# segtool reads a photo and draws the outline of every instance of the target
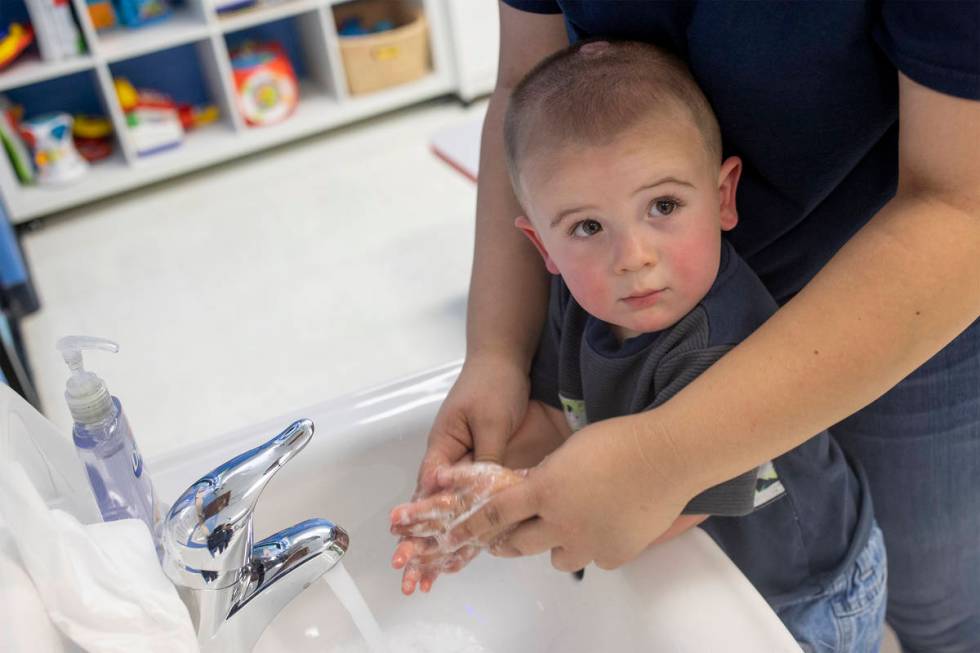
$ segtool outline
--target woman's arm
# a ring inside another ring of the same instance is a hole
[[[711,462],[697,466],[698,485],[714,482],[789,449],[869,404],[934,355],[980,316],[980,123],[980,103],[933,92],[900,74],[899,186],[896,196],[836,254],[812,282],[755,333],[664,406],[658,421],[681,443],[687,458]],[[709,404],[711,411],[696,410]]]
[[[522,212],[511,188],[503,153],[503,118],[511,90],[540,59],[568,45],[562,15],[540,15],[522,12],[500,3],[500,52],[497,83],[488,107],[482,134],[478,182],[475,250],[467,310],[467,353],[462,372],[441,408],[429,435],[427,450],[419,471],[419,486],[424,492],[434,489],[434,473],[439,467],[453,464],[471,451],[476,461],[499,462],[510,437],[522,421],[529,393],[528,372],[547,306],[547,275],[539,256],[512,223]]]
[[[573,436],[519,486],[501,493],[458,529],[454,539],[498,532],[532,516],[539,517],[519,527],[507,541],[526,555],[552,549],[553,564],[560,569],[576,569],[593,560],[602,567],[615,567],[631,559],[666,529],[693,494],[785,452],[873,401],[936,353],[979,316],[980,299],[980,103],[941,95],[900,75],[899,185],[897,195],[847,243],[806,287],[753,334],[664,405],[652,411],[590,425]]]
[[[467,323],[467,357],[486,355],[504,358],[527,374],[547,308],[547,274],[536,250],[514,227],[513,220],[523,212],[512,190],[504,159],[503,132],[504,116],[511,91],[537,62],[569,44],[561,14],[534,14],[518,11],[500,2],[500,51],[496,86],[490,99],[482,133],[478,181],[475,248],[469,296]]]

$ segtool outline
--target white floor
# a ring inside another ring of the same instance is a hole
[[[456,101],[433,102],[73,211],[22,239],[43,307],[23,323],[26,345],[47,417],[68,431],[71,423],[62,395],[67,369],[54,347],[60,335],[83,334],[109,337],[121,344],[118,355],[96,352],[86,356],[86,365],[100,374],[123,403],[143,452],[148,458],[315,403],[463,357],[464,315],[472,247],[475,185],[429,152],[429,136],[447,125],[470,120],[485,108],[482,102],[465,109]]]

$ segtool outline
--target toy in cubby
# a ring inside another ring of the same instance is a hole
[[[391,20],[385,19],[377,20],[370,28],[364,27],[362,16],[356,15],[343,20],[338,27],[338,34],[345,37],[350,36],[359,36],[391,30],[395,28],[394,24]]]
[[[19,126],[23,113],[23,107],[12,103],[5,95],[0,95],[0,140],[17,177],[23,184],[32,184],[35,179],[35,173],[32,161],[32,157],[20,133]]]
[[[72,137],[72,129],[73,119],[69,114],[60,112],[46,114],[20,122],[20,134],[32,152],[34,165],[37,171],[37,182],[43,184],[58,185],[75,181],[84,175],[88,169],[88,165],[76,149]]]
[[[86,0],[87,10],[93,26],[97,30],[101,30],[110,28],[116,26],[116,13],[110,0]]]
[[[102,116],[86,115],[74,115],[73,131],[74,143],[81,156],[90,163],[104,159],[111,155],[113,147],[112,140],[112,125],[110,120]]]
[[[171,10],[168,0],[115,0],[115,5],[120,22],[127,27],[139,27],[157,22],[170,16]]]
[[[261,44],[248,41],[233,52],[231,58],[238,110],[249,125],[270,125],[281,121],[290,116],[298,103],[299,89],[297,78],[289,59],[280,45],[274,42]]]
[[[60,111],[23,121],[23,106],[13,104],[6,96],[0,95],[0,139],[17,176],[22,183],[59,184],[81,177],[87,168],[84,162],[94,162],[109,156],[113,150],[111,122],[106,117],[89,115],[77,115],[73,117]],[[78,155],[84,160],[79,162]]]
[[[215,11],[220,14],[233,12],[253,7],[258,4],[258,0],[212,0]]]
[[[84,40],[76,24],[72,13],[71,2],[64,0],[24,0],[30,19],[41,60],[52,61],[68,59],[82,54],[85,50]]]
[[[7,28],[0,33],[0,69],[4,68],[14,60],[33,42],[34,38],[33,30],[30,25],[26,26],[16,23],[11,23]]]
[[[185,131],[216,121],[219,116],[217,106],[209,105],[198,107],[175,102],[168,96],[157,91],[145,89],[137,89],[125,78],[117,77],[114,81],[119,103],[125,114],[130,138],[139,156],[145,156],[178,146],[183,140]]]

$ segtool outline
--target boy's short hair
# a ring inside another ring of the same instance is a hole
[[[530,151],[543,145],[554,147],[566,143],[606,144],[645,118],[667,111],[685,111],[699,131],[709,156],[721,162],[722,151],[720,129],[710,105],[685,64],[678,58],[648,43],[625,41],[585,40],[551,55],[537,64],[512,91],[505,116],[504,129],[506,163],[515,189],[519,194],[519,165]]]

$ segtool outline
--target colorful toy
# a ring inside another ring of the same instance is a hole
[[[17,176],[22,183],[27,184],[33,183],[35,175],[31,156],[19,132],[19,123],[23,113],[22,107],[12,104],[6,96],[0,95],[0,138]]]
[[[338,34],[345,37],[354,36],[360,36],[394,29],[395,25],[392,21],[385,19],[378,20],[372,25],[370,29],[364,26],[362,18],[356,15],[348,18],[342,21],[338,29]]]
[[[116,15],[110,0],[87,0],[87,9],[93,25],[96,30],[108,29],[116,25]]]
[[[214,8],[216,12],[221,13],[232,12],[251,7],[257,4],[257,0],[213,0]]]
[[[220,116],[220,111],[216,105],[194,106],[187,104],[180,104],[178,107],[178,114],[182,125],[185,130],[195,129],[217,121]]]
[[[30,26],[24,26],[18,23],[11,23],[4,33],[0,33],[0,68],[4,68],[20,55],[32,42],[34,37],[33,31]]]
[[[58,112],[44,115],[23,121],[20,126],[21,135],[32,151],[34,163],[37,170],[37,181],[42,184],[56,185],[72,182],[83,176],[88,169],[88,165],[75,148],[72,138],[72,118],[69,114]]]
[[[291,64],[279,43],[258,44],[246,43],[232,54],[232,66],[237,95],[238,110],[249,125],[270,125],[286,119],[293,111],[298,103],[299,91],[297,79]]]
[[[120,105],[126,116],[129,136],[141,156],[150,154],[176,146],[182,141],[185,132],[215,122],[220,116],[220,111],[216,105],[195,106],[176,102],[166,95],[156,91],[144,89],[136,89],[126,78],[114,78],[114,84]]]
[[[169,97],[161,93],[144,89],[137,90],[126,78],[115,78],[114,83],[119,101],[126,117],[129,138],[140,156],[145,156],[178,146],[183,141],[184,131],[176,105]]]
[[[39,53],[43,61],[55,61],[75,57],[85,51],[84,41],[74,21],[72,13],[71,2],[64,0],[24,0],[35,35]]]
[[[119,21],[127,27],[139,27],[166,19],[171,12],[168,0],[115,0]]]
[[[111,155],[113,147],[112,138],[112,122],[103,116],[77,115],[74,117],[73,132],[75,145],[82,157],[90,163],[106,158]]]

